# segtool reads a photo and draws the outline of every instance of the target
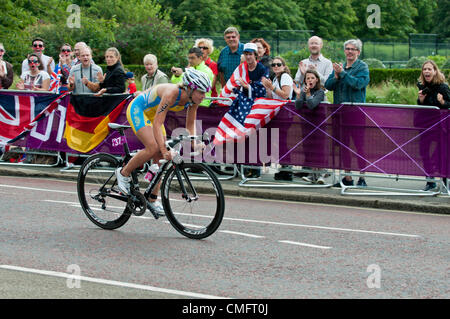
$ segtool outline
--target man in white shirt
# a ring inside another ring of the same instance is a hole
[[[324,85],[329,76],[333,70],[333,66],[331,60],[327,59],[321,54],[321,50],[323,46],[323,42],[321,38],[317,36],[312,36],[308,41],[308,48],[310,52],[310,56],[306,59],[300,61],[298,70],[296,74],[294,79],[296,83],[302,85],[304,80],[304,75],[308,69],[313,69],[317,71],[320,77],[321,85]]]
[[[40,38],[36,38],[32,40],[32,48],[33,52],[37,54],[40,57],[42,65],[44,69],[43,70],[47,72],[49,75],[54,71],[55,67],[55,63],[53,59],[53,58],[43,54],[45,47],[44,41]],[[30,70],[28,62],[28,56],[22,63],[22,74],[25,72]]]

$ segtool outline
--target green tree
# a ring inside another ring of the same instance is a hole
[[[0,33],[0,42],[4,44],[6,52],[5,60],[15,63],[21,62],[25,56],[24,54],[30,49],[30,39],[31,35],[25,29],[30,25],[36,23],[37,19],[33,14],[22,7],[21,1],[14,2],[10,0],[5,0],[0,2],[0,12],[3,12],[0,16],[0,25],[2,26],[2,30]]]
[[[374,0],[352,0],[352,5],[358,18],[358,22],[355,27],[355,32],[358,37],[365,39],[377,39],[381,38],[386,39],[404,39],[408,38],[408,34],[417,32],[414,26],[414,19],[417,15],[417,10],[413,5],[410,0],[379,0],[375,3],[380,7],[380,28],[369,27],[367,21],[369,17],[374,12],[367,12],[368,6],[374,3]]]
[[[171,17],[175,23],[181,25],[185,31],[223,31],[225,28],[234,23],[235,20],[233,12],[229,2],[220,2],[213,0],[184,0],[171,11]]]
[[[307,28],[313,30],[315,34],[325,39],[341,39],[353,37],[354,31],[354,26],[358,21],[354,10],[349,2],[345,0],[327,1],[318,1],[300,0],[299,2],[305,17]]]
[[[437,8],[434,13],[434,27],[433,31],[439,34],[441,38],[450,38],[450,14],[449,16],[450,8],[450,2],[447,0],[437,0]]]
[[[115,33],[118,26],[114,19],[109,20],[83,15],[81,15],[80,28],[72,28],[67,25],[66,20],[63,20],[50,24],[39,23],[29,28],[31,34],[35,36],[39,36],[46,40],[46,54],[57,60],[60,48],[64,43],[68,43],[73,46],[76,42],[82,41],[87,43],[91,48],[93,52],[93,58],[96,63],[103,62],[104,51],[115,42]]]
[[[236,21],[241,30],[306,30],[306,25],[303,16],[303,9],[296,0],[274,0],[270,1],[262,0],[241,0],[235,2],[233,8],[235,13]]]
[[[121,53],[122,57],[122,61],[126,64],[142,64],[142,60],[145,55],[149,53],[155,54],[162,63],[177,63],[181,60],[185,63],[185,53],[183,49],[183,43],[177,40],[177,36],[182,32],[179,28],[171,23],[169,14],[170,10],[163,11],[161,4],[154,0],[146,0],[129,2],[129,0],[99,0],[91,3],[87,13],[98,18],[113,19],[117,24],[114,30],[114,40],[109,44],[117,47]]]
[[[417,10],[418,14],[414,18],[415,28],[418,33],[432,33],[435,24],[433,14],[437,7],[437,0],[430,0],[426,1],[420,0],[411,0],[412,4]]]

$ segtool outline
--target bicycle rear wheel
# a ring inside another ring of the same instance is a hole
[[[127,207],[127,196],[121,194],[118,188],[114,170],[119,166],[119,161],[112,155],[103,153],[99,153],[91,156],[85,160],[79,172],[77,186],[78,195],[81,206],[84,212],[91,221],[96,225],[104,229],[115,229],[124,225],[130,217],[131,213]]]
[[[183,235],[189,238],[196,239],[206,238],[215,232],[218,228],[223,218],[225,206],[224,194],[220,182],[210,168],[200,163],[184,163],[177,166],[177,170],[172,166],[166,173],[163,181],[161,194],[163,206],[167,217],[174,228]],[[189,197],[188,200],[183,191],[183,187]]]

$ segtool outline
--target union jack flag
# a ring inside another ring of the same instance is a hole
[[[59,87],[61,75],[61,70],[59,67],[57,70],[53,71],[50,75],[50,86],[48,91],[55,93],[57,93]]]
[[[232,99],[229,101],[225,101],[219,100],[214,102],[222,106],[230,106],[230,110],[223,117],[215,133],[214,144],[218,145],[235,140],[239,141],[252,134],[257,130],[270,122],[271,119],[278,114],[279,110],[290,101],[264,98],[266,91],[261,82],[254,82],[250,83],[250,89],[248,95],[239,89],[241,86],[238,79],[241,78],[249,83],[248,70],[248,66],[245,61],[237,67],[225,86],[222,90],[220,97]]]
[[[21,92],[22,93],[0,93],[0,144],[12,143],[22,137],[34,127],[40,119],[54,111],[57,107],[60,101],[68,92],[61,95],[49,94],[41,94]]]

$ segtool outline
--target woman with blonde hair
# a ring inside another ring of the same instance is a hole
[[[212,39],[204,38],[199,38],[201,39],[196,39],[194,47],[197,47],[201,49],[203,54],[203,62],[204,60],[206,66],[208,66],[211,70],[213,72],[214,76],[212,83],[212,91],[211,96],[213,97],[217,97],[218,95],[216,88],[216,85],[218,73],[218,67],[216,62],[211,59],[210,55],[213,53],[214,49],[213,45],[213,41]]]
[[[141,79],[142,87],[142,91],[146,91],[146,90],[150,89],[159,84],[166,83],[170,83],[169,77],[165,73],[158,69],[158,64],[157,57],[153,54],[146,54],[143,59],[144,64],[147,74],[143,75]]]

